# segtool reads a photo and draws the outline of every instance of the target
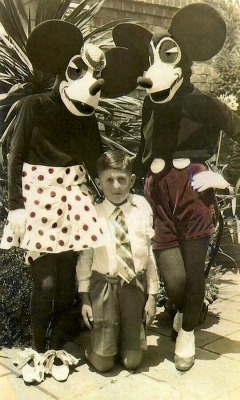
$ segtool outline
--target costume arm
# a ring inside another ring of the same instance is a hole
[[[22,172],[23,162],[27,160],[27,156],[28,152],[30,139],[33,127],[34,127],[35,116],[34,107],[31,101],[27,98],[21,107],[16,118],[15,127],[11,143],[11,146],[8,159],[8,187],[9,209],[14,210],[24,208],[24,203],[22,193]]]
[[[96,168],[96,162],[99,157],[103,154],[103,147],[101,137],[98,126],[95,116],[91,117],[89,117],[89,129],[87,133],[86,152],[86,157],[84,160],[87,169],[92,179],[96,178],[97,177]]]
[[[92,270],[93,256],[93,249],[86,249],[88,250],[81,251],[79,255],[76,268],[76,272],[78,284],[78,292],[83,293],[88,293],[89,291],[90,279]]]

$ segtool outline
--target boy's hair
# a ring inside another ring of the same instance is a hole
[[[132,162],[131,158],[128,154],[123,151],[119,150],[109,150],[105,152],[104,152],[97,161],[96,167],[98,176],[104,171],[110,169],[116,169],[121,170],[130,174],[131,176],[132,172]]]

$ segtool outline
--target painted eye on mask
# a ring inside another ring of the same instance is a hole
[[[179,47],[176,42],[170,39],[167,39],[163,40],[159,47],[159,54],[160,60],[164,63],[171,64],[175,64],[180,61],[181,57],[181,53]]]
[[[69,63],[66,72],[66,77],[70,80],[76,80],[82,78],[86,73],[88,69],[88,67],[84,62],[81,57],[82,56],[76,56],[72,58]]]

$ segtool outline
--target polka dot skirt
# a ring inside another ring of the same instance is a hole
[[[58,253],[69,250],[79,251],[92,247],[98,247],[104,245],[104,236],[94,207],[92,203],[92,195],[86,184],[86,171],[83,166],[59,167],[55,167],[37,166],[24,163],[22,177],[23,196],[27,213],[27,221],[25,234],[20,245],[20,239],[11,229],[8,220],[5,226],[3,236],[1,243],[1,248],[7,249],[13,246],[20,247],[29,250],[28,254],[33,253],[33,258],[43,253]]]

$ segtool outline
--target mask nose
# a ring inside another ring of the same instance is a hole
[[[105,80],[101,78],[102,79],[99,79],[90,86],[89,91],[90,95],[95,96],[102,88],[105,83]]]
[[[153,84],[152,80],[149,78],[144,77],[140,76],[141,77],[138,77],[137,81],[138,85],[146,89],[148,89],[152,88]]]

